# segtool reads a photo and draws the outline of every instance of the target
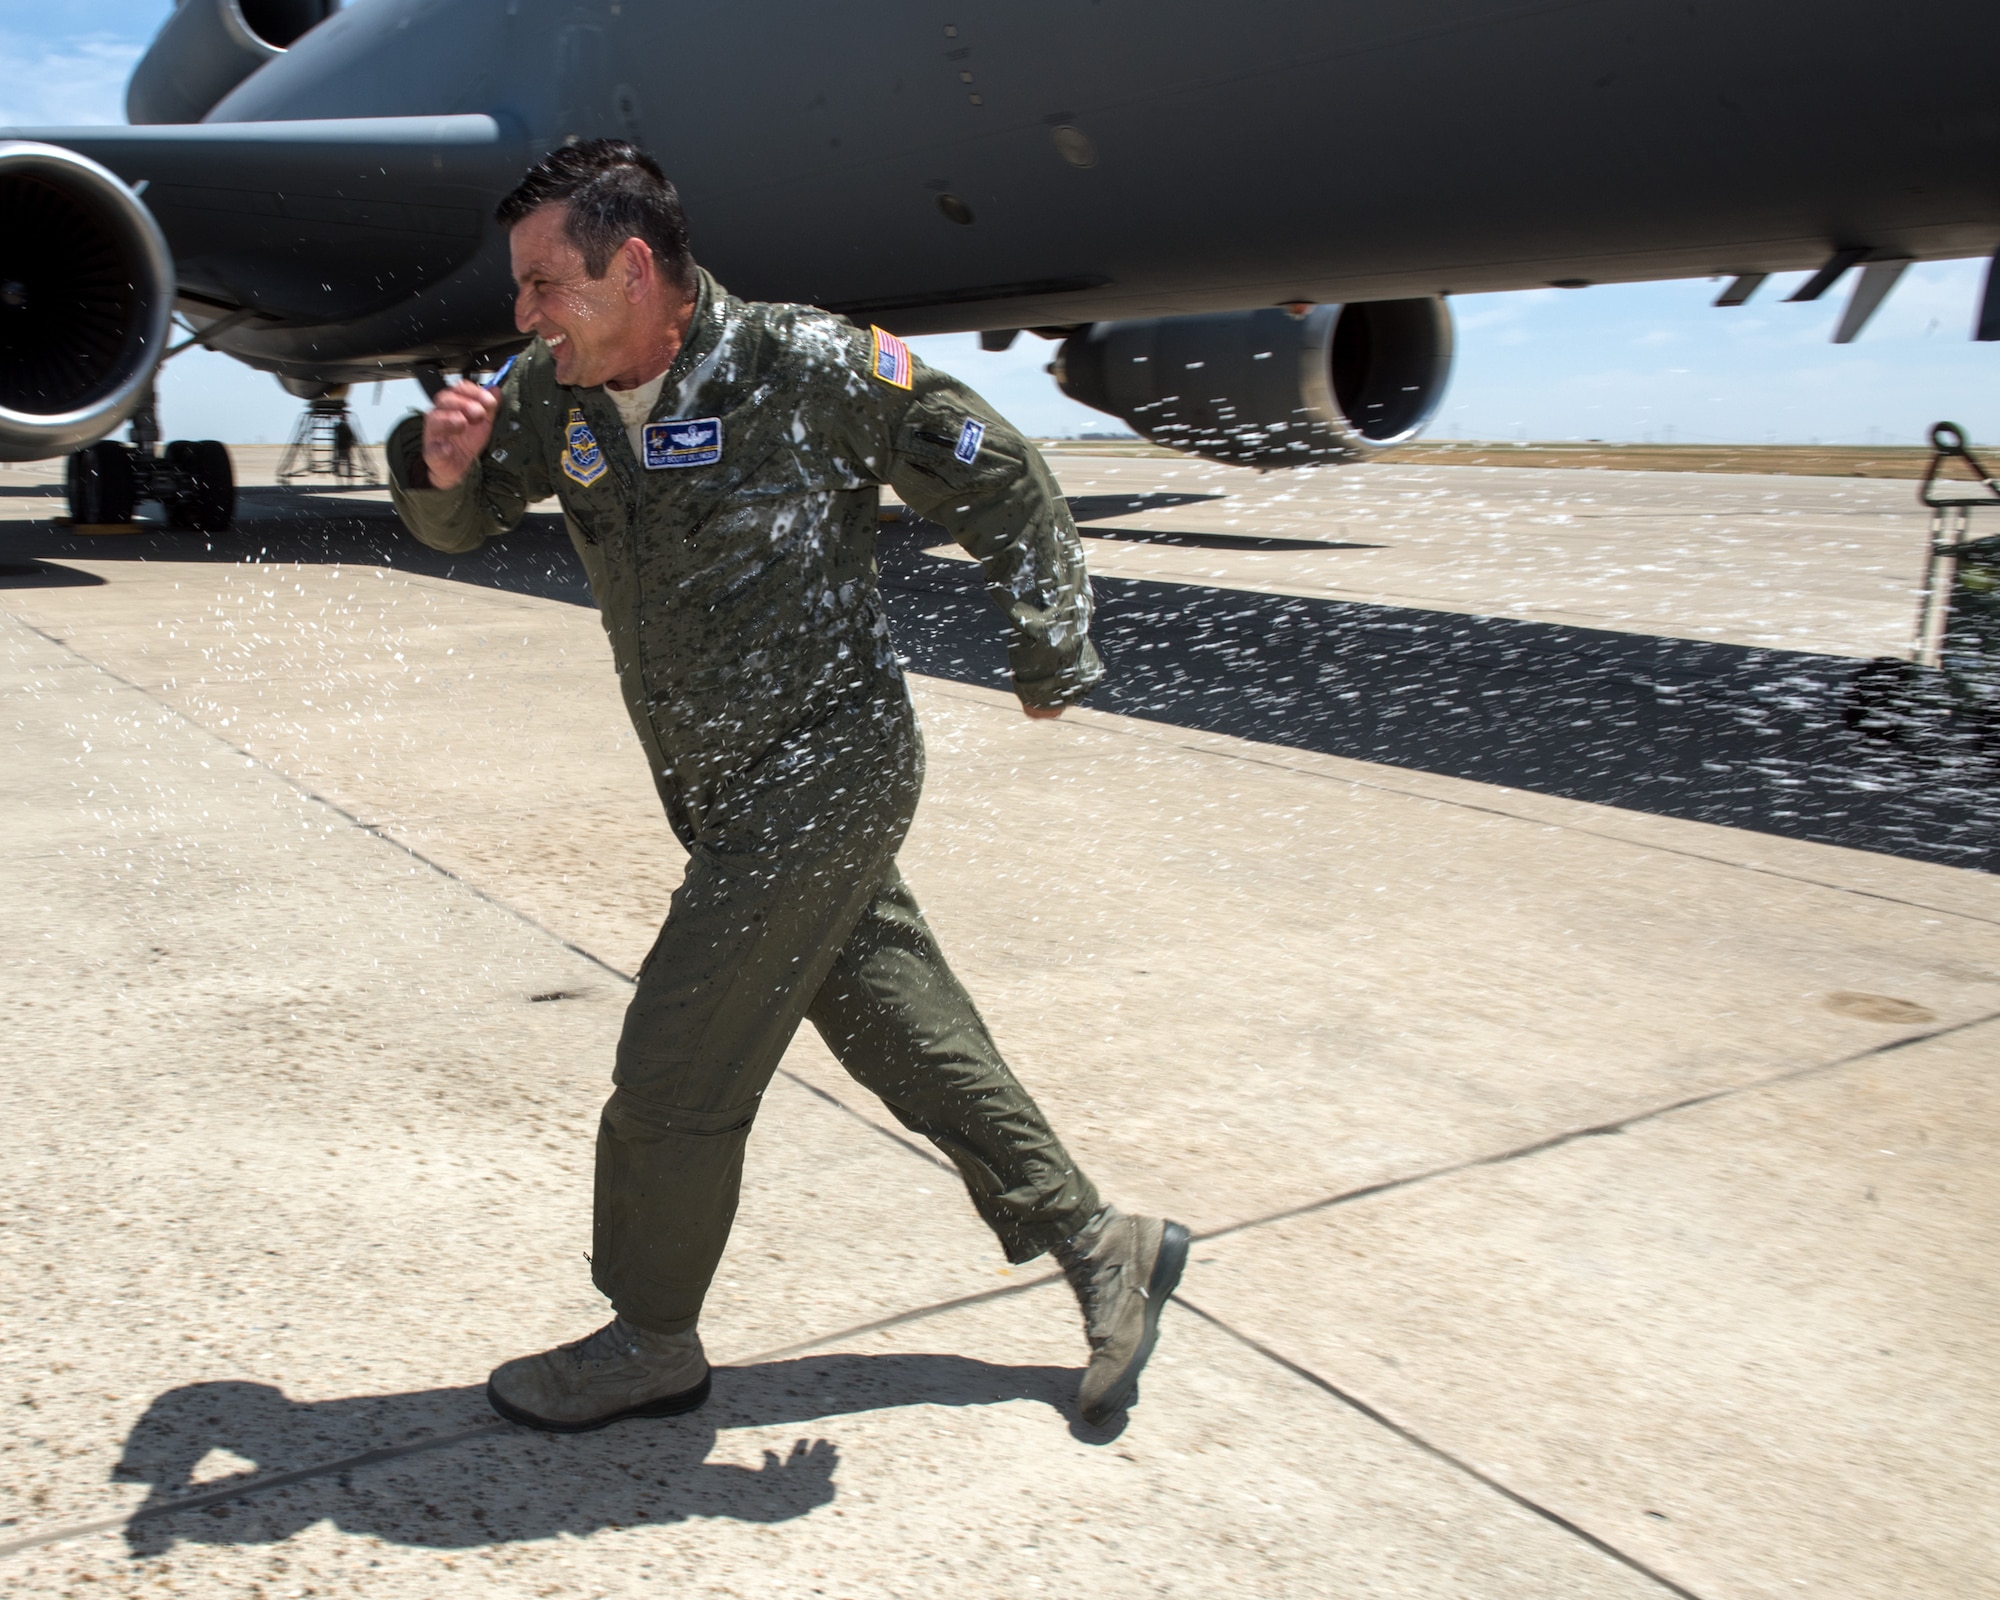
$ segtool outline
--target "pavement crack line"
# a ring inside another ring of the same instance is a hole
[[[528,1433],[534,1430],[497,1420],[392,1446],[379,1447],[312,1466],[239,1480],[223,1486],[144,1506],[130,1512],[0,1542],[0,1560],[55,1544],[108,1532],[259,1495],[294,1485],[506,1434]],[[1057,1274],[1046,1275],[919,1308],[762,1352],[723,1365],[720,1370],[752,1367],[974,1305],[1007,1298],[1062,1280]]]
[[[1837,1058],[1788,1068],[1750,1081],[1684,1097],[1611,1120],[1566,1130],[1525,1144],[1361,1186],[1193,1235],[1195,1242],[1205,1242],[1264,1227],[1467,1172],[1517,1162],[1587,1138],[1617,1134],[1685,1111],[1742,1097],[1794,1081],[1825,1074],[2000,1021],[2000,1012],[1993,1012],[1918,1034],[1909,1035]]]
[[[1178,1293],[1173,1297],[1184,1309],[1421,1452],[1467,1476],[1517,1506],[1583,1542],[1683,1600],[1702,1600],[1702,1597],[1555,1510],[1514,1489],[1463,1458],[1439,1446],[1323,1376],[1242,1331]]]
[[[0,1544],[0,1560],[49,1546],[258,1496],[283,1488],[499,1436],[532,1431],[498,1420],[453,1432],[373,1449],[312,1466],[250,1479],[142,1507],[129,1513],[68,1525]],[[1683,1600],[1703,1599],[1595,1534],[1439,1446],[1334,1383],[1177,1293],[1173,1301],[1252,1351],[1412,1446],[1643,1576]],[[1050,1274],[925,1306],[761,1352],[727,1364],[722,1370],[753,1367],[962,1309],[1013,1297],[1062,1281],[1060,1274]]]
[[[355,828],[396,850],[491,907],[512,918],[629,987],[636,986],[636,978],[512,904],[497,897],[379,825],[369,821],[209,727],[156,692],[92,659],[64,638],[55,636],[9,612],[8,616],[26,630],[64,650],[95,671],[144,698],[311,803],[325,808]],[[947,1171],[955,1171],[947,1161],[858,1112],[837,1097],[782,1066],[777,1073],[866,1126],[872,1132]]]
[[[1616,1133],[1672,1114],[1868,1060],[2000,1020],[1999,1011],[1859,1051],[1831,1061],[1805,1064],[1748,1082],[1686,1097],[1618,1119],[1562,1132],[1510,1149],[1371,1184],[1194,1235],[1197,1241],[1210,1241],[1472,1170],[1525,1159],[1586,1137]],[[279,782],[629,986],[636,979],[410,845],[220,735],[149,689],[96,662],[68,642],[16,617],[22,626],[153,703]],[[374,1451],[100,1519],[0,1544],[0,1560],[26,1551],[355,1469],[495,1436],[513,1425],[497,1422]],[[1452,1467],[1685,1600],[1703,1599],[1598,1537],[1418,1435],[1321,1376],[1177,1294],[1176,1302],[1250,1349],[1418,1449]],[[763,1352],[730,1365],[751,1366],[1013,1296],[1060,1281],[1059,1274],[1046,1275],[914,1309]],[[925,1162],[944,1167],[942,1159],[876,1123],[829,1092],[780,1067],[784,1076]]]
[[[335,1474],[461,1444],[508,1430],[512,1425],[497,1420],[465,1430],[371,1450],[320,1465],[240,1481],[229,1486],[141,1507],[137,1511],[0,1543],[0,1560],[50,1545],[106,1532],[113,1532],[168,1516],[194,1511]]]
[[[1685,1097],[1609,1121],[1563,1131],[1523,1145],[1359,1187],[1194,1235],[1201,1243],[1479,1168],[1520,1160],[1583,1138],[1612,1134],[1679,1112],[1839,1068],[2000,1020],[1999,1012],[1922,1033],[1911,1035],[1828,1061],[1804,1064],[1740,1084]],[[636,978],[387,831],[299,781],[198,721],[194,716],[144,686],[96,662],[72,644],[16,617],[21,626],[153,703],[314,804],[323,808],[627,985],[635,986]],[[942,1158],[877,1123],[830,1092],[781,1066],[778,1073],[895,1145],[941,1169],[951,1170]],[[1184,748],[1227,757],[1231,754],[1185,743]]]

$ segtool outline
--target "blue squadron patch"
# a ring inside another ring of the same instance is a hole
[[[588,487],[604,474],[607,468],[602,452],[580,409],[572,407],[569,413],[565,430],[566,445],[560,461],[561,470],[574,481]]]
[[[981,447],[986,426],[976,419],[968,418],[964,421],[953,455],[961,463],[970,464],[975,460]]]
[[[642,435],[644,466],[650,470],[706,466],[719,462],[722,452],[722,428],[719,418],[670,420],[645,424]]]

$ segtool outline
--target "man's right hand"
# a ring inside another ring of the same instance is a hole
[[[423,455],[431,486],[440,489],[455,488],[466,476],[490,440],[500,400],[498,392],[464,380],[440,393],[423,422]]]

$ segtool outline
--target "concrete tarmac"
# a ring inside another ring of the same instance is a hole
[[[1759,648],[1869,657],[1908,650],[1924,560],[1926,518],[1910,482],[1860,479],[1409,465],[1391,459],[1356,469],[1260,474],[1195,460],[1124,459],[1079,454],[1061,459],[1064,490],[1076,501],[1095,573],[1480,615]]]
[[[1547,736],[1531,700],[1559,681],[1577,723],[1623,704],[1624,649],[1716,651],[1682,698],[1732,708],[1769,673],[1838,675],[1896,642],[1922,532],[1904,485],[1731,478],[1396,467],[1283,479],[1166,462],[1056,461],[1082,514],[1129,700],[1031,724],[992,683],[994,622],[921,527],[889,531],[883,569],[930,743],[930,784],[904,867],[1015,1066],[1109,1194],[1184,1218],[1202,1236],[1138,1408],[1115,1435],[1083,1428],[1070,1401],[1083,1348],[1072,1299],[1040,1264],[1008,1270],[943,1167],[801,1037],[761,1114],[738,1229],[706,1317],[716,1398],[697,1416],[554,1440],[493,1421],[479,1388],[494,1361],[597,1325],[587,1266],[591,1137],[627,988],[681,870],[613,687],[603,634],[550,520],[454,562],[401,539],[379,495],[251,489],[231,534],[82,536],[53,527],[46,469],[0,471],[0,633],[13,847],[0,858],[10,1141],[4,1200],[0,1578],[22,1595],[1213,1595],[1950,1597],[2000,1588],[2000,1383],[1995,1380],[2000,891],[1991,872],[1941,861],[1926,828],[1991,848],[1919,772],[1874,821],[1830,823],[1807,803],[1867,764],[1828,734],[1793,766],[1802,816],[1726,826],[1662,790],[1595,802],[1559,773],[1483,782],[1490,750]],[[1422,634],[1432,699],[1484,692],[1528,649],[1558,661],[1480,738],[1445,712],[1368,760],[1285,677],[1282,630],[1304,616],[1359,674],[1402,626]],[[1614,547],[1636,598],[1607,606],[1580,569]],[[1543,521],[1596,496],[1595,529]]]

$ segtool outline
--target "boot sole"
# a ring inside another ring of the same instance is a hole
[[[1147,1299],[1142,1336],[1133,1359],[1115,1386],[1082,1413],[1084,1421],[1093,1426],[1106,1426],[1136,1399],[1139,1378],[1157,1343],[1159,1320],[1184,1271],[1190,1248],[1190,1235],[1184,1226],[1168,1220],[1163,1226],[1161,1245],[1147,1286]]]
[[[560,1421],[537,1416],[509,1403],[496,1393],[490,1381],[486,1389],[486,1397],[492,1409],[506,1420],[541,1431],[555,1433],[578,1433],[594,1431],[626,1419],[683,1415],[699,1408],[710,1398],[713,1377],[709,1373],[693,1388],[583,1421]]]

